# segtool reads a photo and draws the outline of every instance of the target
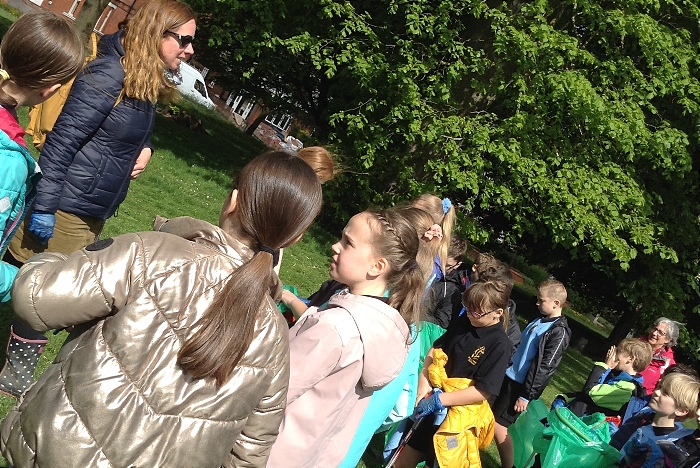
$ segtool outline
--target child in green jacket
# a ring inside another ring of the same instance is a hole
[[[653,352],[651,346],[646,342],[635,339],[625,338],[616,347],[612,346],[607,353],[605,362],[596,362],[582,390],[578,393],[566,397],[558,396],[552,406],[561,406],[565,398],[569,400],[568,408],[578,416],[600,412],[608,416],[610,421],[619,426],[621,419],[632,396],[643,397],[645,393],[643,386],[643,378],[639,373],[649,365]]]

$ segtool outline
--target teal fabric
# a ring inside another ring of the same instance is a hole
[[[35,172],[36,164],[28,150],[10,139],[5,132],[0,131],[0,194],[0,226],[2,233],[0,240],[0,258],[4,254],[11,238],[25,216],[30,204],[30,196],[33,192],[32,178]],[[4,262],[0,262],[0,302],[9,301],[11,288],[18,269]]]
[[[374,433],[386,429],[395,422],[405,418],[412,412],[416,397],[417,388],[419,356],[421,348],[420,341],[416,339],[411,346],[405,363],[399,375],[386,386],[373,393],[348,451],[339,468],[355,468],[366,449]],[[412,327],[412,338],[415,339],[415,327]]]
[[[447,331],[435,323],[425,322],[420,322],[419,339],[421,346],[420,355],[419,372],[422,370],[425,357],[430,349],[432,348],[434,342]]]

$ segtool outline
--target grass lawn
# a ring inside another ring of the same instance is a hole
[[[259,142],[243,134],[215,113],[202,110],[202,119],[207,133],[197,133],[165,117],[158,116],[153,142],[156,152],[144,174],[132,183],[128,197],[120,207],[117,215],[107,222],[103,238],[127,232],[150,230],[153,218],[158,214],[168,217],[187,215],[217,223],[220,207],[230,188],[233,175],[248,161],[265,149]],[[285,250],[281,276],[284,283],[296,285],[303,296],[313,292],[328,276],[329,248],[338,233],[329,233],[319,226],[313,226],[299,243]],[[548,404],[557,393],[580,389],[593,363],[590,359],[570,349],[566,354],[563,363],[542,397]],[[45,369],[56,354],[67,334],[63,332],[56,335],[49,332],[50,342],[40,361],[37,376]],[[382,437],[377,436],[359,466],[373,468],[382,466],[376,454],[381,451]],[[0,331],[3,341],[8,336],[12,310],[5,304],[0,310]],[[486,468],[501,466],[494,444],[481,455]],[[13,398],[0,396],[0,419],[15,402]],[[0,353],[0,359],[4,359],[4,341]],[[182,108],[192,109],[191,105],[182,104]],[[0,466],[6,466],[6,462],[0,459]],[[20,117],[26,119],[26,113]]]

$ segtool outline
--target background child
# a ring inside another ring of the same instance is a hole
[[[17,107],[35,105],[49,98],[64,84],[71,80],[81,68],[84,60],[84,50],[79,36],[65,20],[52,13],[39,11],[24,15],[13,24],[3,38],[0,47],[0,258],[4,255],[10,240],[31,206],[40,172],[24,141],[24,131],[18,123],[16,112]],[[25,373],[16,355],[9,351],[0,379],[0,391],[16,397],[33,381],[33,365]],[[0,301],[4,302],[10,300],[10,292],[18,267],[2,261],[0,265]],[[36,359],[46,340],[41,334],[39,340],[23,340],[11,329],[8,349],[31,348]]]
[[[331,180],[338,174],[338,167],[330,153],[323,147],[318,146],[313,146],[300,149],[297,153],[299,157],[313,168],[321,184],[322,184]]]
[[[468,272],[464,268],[460,268],[467,250],[467,242],[455,233],[451,239],[447,254],[444,277],[434,281],[429,290],[427,302],[426,320],[446,330],[453,315],[457,315],[462,308],[462,295],[469,282]]]
[[[454,423],[449,421],[453,414],[463,414],[462,406],[470,406],[475,419],[474,423],[481,442],[490,442],[488,427],[493,422],[491,412],[486,401],[490,395],[497,395],[510,357],[508,340],[501,321],[502,317],[507,314],[508,294],[504,284],[490,281],[471,285],[462,296],[467,312],[453,320],[443,336],[436,340],[426,359],[419,381],[418,393],[420,401],[417,406],[415,416],[420,419],[435,411],[449,407],[457,407],[449,410],[445,424],[456,424],[463,429],[469,425],[467,420]],[[427,458],[426,466],[432,466],[435,455],[433,437],[439,429],[427,420],[418,427],[397,459],[396,467],[414,467],[422,460]],[[460,389],[433,394],[425,398],[433,387],[442,384],[429,378],[435,372],[434,357],[443,353],[448,357],[444,368],[447,378],[461,380],[464,385]],[[479,456],[478,452],[464,454],[471,461]]]
[[[672,442],[682,437],[692,434],[693,429],[684,428],[680,422],[688,416],[694,414],[698,408],[698,396],[700,392],[700,381],[695,377],[679,372],[674,372],[662,378],[653,393],[648,407],[624,423],[611,439],[610,445],[620,450],[622,455],[621,466],[652,467],[663,457],[663,452],[657,448],[658,441],[665,441]]]
[[[412,206],[419,208],[427,212],[433,218],[434,224],[429,234],[436,237],[440,242],[436,247],[434,255],[436,264],[429,282],[430,285],[434,280],[439,279],[443,276],[445,271],[451,237],[456,218],[456,211],[449,198],[441,199],[434,195],[430,194],[422,194],[412,202]]]
[[[585,384],[579,393],[571,395],[573,399],[567,406],[574,414],[580,417],[584,415],[600,412],[611,418],[611,422],[615,423],[616,427],[620,425],[628,404],[632,396],[640,398],[646,395],[639,372],[648,366],[652,356],[652,347],[647,343],[636,339],[625,338],[617,346],[613,346],[608,350],[605,362],[596,362]]]
[[[339,172],[338,168],[330,153],[324,147],[318,146],[301,148],[296,154],[309,165],[315,172],[321,184],[332,180]],[[277,258],[277,263],[273,270],[279,275],[284,252],[284,249],[280,249]],[[302,314],[300,313],[296,314],[292,309],[292,314],[296,317]],[[291,300],[290,296],[287,300]],[[291,294],[288,290],[287,293]]]
[[[498,260],[489,254],[480,253],[476,261],[472,267],[471,282],[488,281],[490,280],[503,282],[507,286],[509,297],[512,291],[514,283],[513,276],[510,267],[506,264]],[[511,356],[515,351],[521,340],[521,332],[519,323],[516,314],[516,303],[511,299],[509,299],[508,308],[508,322],[506,330],[511,346]]]
[[[416,261],[419,248],[419,241],[416,229],[397,209],[366,211],[354,216],[345,227],[340,241],[332,246],[333,255],[330,267],[330,277],[348,287],[334,296],[323,309],[309,309],[290,331],[290,382],[285,415],[268,463],[268,467],[311,466],[338,466],[345,456],[373,393],[393,380],[403,368],[411,343],[410,325],[417,323],[425,286],[424,274]]]
[[[567,298],[566,289],[561,282],[551,279],[539,284],[537,305],[542,316],[532,321],[523,331],[522,340],[512,358],[512,364],[507,370],[501,391],[493,402],[492,407],[496,422],[495,435],[502,466],[512,468],[514,459],[512,438],[508,435],[507,429],[515,420],[519,414],[526,410],[528,402],[539,397],[555,372],[570,341],[571,335],[566,319],[562,314],[562,308]]]

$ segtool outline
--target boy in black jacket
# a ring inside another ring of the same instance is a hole
[[[566,289],[561,282],[551,279],[539,284],[537,304],[542,315],[528,324],[522,334],[522,340],[512,358],[512,364],[508,369],[499,395],[491,404],[496,421],[495,430],[496,441],[503,468],[512,467],[514,462],[513,443],[507,431],[508,426],[513,423],[519,414],[525,411],[529,402],[539,397],[556,370],[570,341],[571,335],[566,319],[562,314],[562,308],[567,298]]]

